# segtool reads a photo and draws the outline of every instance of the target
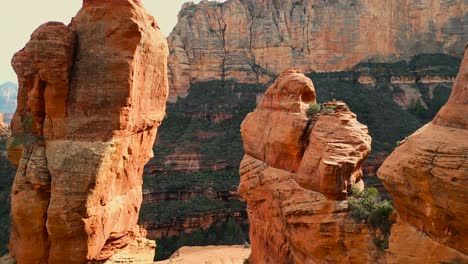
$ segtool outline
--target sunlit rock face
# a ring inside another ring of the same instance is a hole
[[[450,98],[434,119],[405,140],[396,149],[386,160],[378,171],[378,175],[392,196],[399,216],[397,224],[391,230],[389,254],[387,256],[388,263],[468,263],[468,210],[468,188],[465,183],[468,179],[468,165],[467,161],[468,143],[468,53],[466,50],[458,76],[455,81]]]
[[[339,71],[348,69],[362,61],[391,61],[407,59],[416,54],[427,53],[444,53],[461,56],[468,37],[465,27],[468,2],[439,0],[433,1],[407,0],[379,1],[375,0],[341,0],[333,1],[311,0],[230,0],[223,3],[203,1],[199,4],[186,3],[179,14],[178,22],[168,38],[170,49],[169,65],[170,83],[170,100],[175,101],[178,96],[185,97],[191,83],[215,79],[236,80],[240,82],[267,82],[281,73],[284,68],[297,67],[303,72],[322,71]]]
[[[251,254],[250,259],[251,263],[379,263],[383,261],[383,254],[375,248],[371,234],[364,223],[356,223],[349,215],[347,196],[352,187],[363,189],[361,162],[369,155],[371,140],[367,128],[358,122],[355,115],[341,102],[329,102],[323,106],[330,112],[307,117],[306,114],[309,104],[316,102],[316,94],[311,80],[296,70],[287,70],[282,73],[268,89],[255,111],[247,115],[241,126],[245,155],[240,167],[241,180],[238,191],[246,201],[250,227]]]
[[[142,174],[144,165],[152,155],[152,148],[158,128],[165,114],[165,105],[168,94],[167,61],[168,50],[166,41],[153,17],[149,15],[138,0],[98,1],[85,0],[83,6],[69,26],[56,22],[45,23],[34,32],[24,49],[16,53],[12,61],[19,83],[18,107],[12,121],[12,137],[9,141],[9,158],[18,168],[12,191],[12,226],[10,244],[11,255],[20,263],[86,263],[91,260],[104,260],[112,256],[114,252],[132,243],[142,234],[136,225],[142,198]]]

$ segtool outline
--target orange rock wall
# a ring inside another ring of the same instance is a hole
[[[348,203],[346,198],[352,187],[363,188],[362,173],[362,163],[369,153],[371,140],[366,127],[358,122],[355,115],[341,102],[329,102],[328,106],[335,109],[331,114],[320,114],[308,119],[305,113],[308,105],[316,100],[314,87],[310,79],[294,70],[289,70],[282,73],[275,83],[269,87],[264,97],[255,111],[247,115],[241,126],[245,155],[240,166],[240,179],[239,192],[247,204],[247,210],[250,223],[250,238],[252,252],[249,263],[381,263],[383,255],[375,247],[372,236],[364,223],[357,223],[348,215]]]
[[[468,225],[467,221],[468,195],[468,188],[465,183],[468,179],[468,166],[467,162],[468,144],[468,118],[466,114],[468,110],[468,50],[465,55],[450,97],[447,103],[440,111],[433,121],[427,124],[405,140],[386,160],[378,172],[379,177],[388,191],[392,196],[399,215],[398,223],[392,228],[389,246],[388,263],[463,263],[468,262]]]
[[[190,84],[201,81],[217,79],[227,79],[242,82],[266,82],[286,68],[295,66],[304,72],[319,71],[338,71],[347,69],[364,60],[383,61],[401,60],[420,53],[447,53],[461,56],[468,37],[463,27],[466,23],[464,10],[468,8],[466,1],[447,1],[437,0],[431,1],[409,0],[343,0],[333,1],[311,0],[229,0],[224,3],[203,1],[199,4],[186,3],[179,14],[178,23],[168,38],[170,49],[169,65],[170,83],[170,100],[175,101],[178,96],[185,97]]]
[[[136,226],[142,198],[142,168],[152,155],[152,146],[159,126],[165,114],[165,105],[168,94],[167,61],[168,50],[166,41],[153,18],[147,13],[138,0],[100,1],[85,0],[82,8],[69,26],[56,22],[48,22],[37,29],[24,49],[15,54],[12,63],[19,80],[18,108],[12,120],[12,137],[9,142],[10,158],[18,167],[12,191],[12,227],[10,243],[11,255],[20,263],[85,263],[90,260],[107,259],[117,250],[132,242],[140,232]]]

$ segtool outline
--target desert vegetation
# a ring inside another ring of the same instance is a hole
[[[382,250],[388,248],[388,239],[390,235],[390,230],[393,223],[390,218],[395,211],[391,201],[387,200],[381,198],[377,189],[371,187],[361,191],[354,189],[352,191],[352,195],[349,199],[350,214],[357,222],[365,222],[369,227],[374,237],[374,242],[377,247]]]

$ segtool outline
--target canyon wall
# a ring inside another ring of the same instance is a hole
[[[310,104],[316,102],[316,94],[311,80],[295,70],[287,70],[270,86],[255,111],[247,115],[241,126],[245,155],[241,163],[239,191],[247,203],[247,210],[250,223],[250,239],[252,252],[249,263],[381,263],[383,255],[373,243],[373,236],[365,224],[354,221],[349,215],[347,198],[352,189],[363,190],[364,186],[362,179],[362,163],[370,151],[371,140],[366,126],[362,125],[344,103],[335,101],[322,105],[323,111],[309,117],[305,114]]]
[[[167,62],[168,49],[166,41],[153,17],[146,12],[139,0],[98,1],[94,0],[84,0],[83,7],[68,26],[58,22],[47,22],[35,30],[25,48],[15,54],[12,63],[18,77],[19,84],[18,107],[11,122],[12,134],[8,144],[10,161],[18,166],[11,193],[11,208],[12,224],[10,238],[10,253],[18,263],[83,263],[106,260],[119,250],[136,241],[145,241],[138,236],[145,235],[137,225],[142,197],[142,180],[143,166],[152,156],[152,148],[158,128],[165,114],[165,106],[168,93]],[[146,263],[152,260],[154,253],[154,242],[144,242],[150,253],[145,259]]]
[[[468,263],[468,226],[467,222],[468,194],[468,188],[465,183],[468,179],[468,165],[467,161],[468,143],[468,50],[466,50],[464,58],[447,104],[442,108],[432,122],[428,123],[402,142],[384,162],[377,174],[391,195],[398,213],[398,222],[392,227],[387,258],[388,263]]]
[[[339,71],[347,69],[362,61],[391,61],[407,59],[416,54],[427,53],[443,53],[461,56],[468,37],[466,29],[467,1],[373,0],[341,0],[333,1],[311,0],[229,0],[224,3],[204,1],[199,4],[186,3],[180,12],[178,22],[168,38],[170,49],[169,65],[170,85],[170,100],[174,101],[179,97],[186,97],[190,84],[208,80],[235,80],[239,82],[266,82],[278,75],[284,68],[295,67],[304,72],[322,71]]]

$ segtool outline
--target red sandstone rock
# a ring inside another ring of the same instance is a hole
[[[370,151],[371,140],[366,127],[357,122],[355,115],[342,102],[331,102],[327,104],[334,113],[316,115],[309,120],[304,112],[310,102],[315,102],[315,92],[311,80],[293,69],[282,73],[278,79],[268,90],[256,110],[248,115],[241,126],[245,155],[240,167],[241,180],[238,191],[246,201],[250,225],[251,254],[250,263],[378,263],[382,261],[382,255],[376,249],[369,231],[363,223],[357,223],[349,217],[346,195],[352,186],[363,188],[361,164]]]
[[[433,124],[441,126],[463,129],[468,131],[468,59],[467,52],[465,49],[465,55],[462,62],[461,66],[453,87],[452,92],[447,103],[442,108],[434,119]]]
[[[387,259],[388,263],[456,263],[457,259],[461,263],[468,262],[468,210],[468,187],[465,183],[468,179],[468,165],[467,161],[468,145],[468,120],[466,115],[468,108],[468,50],[466,52],[449,100],[432,122],[427,124],[405,140],[386,160],[379,170],[378,175],[393,198],[399,217],[398,223],[392,228]]]
[[[283,72],[273,85],[268,88],[262,100],[259,104],[256,112],[248,114],[241,126],[241,132],[243,140],[245,152],[253,157],[266,162],[273,167],[293,171],[297,171],[303,154],[304,148],[302,141],[308,122],[305,112],[308,107],[308,103],[315,103],[316,99],[315,90],[311,81],[302,74],[294,70],[288,70]]]
[[[12,256],[20,263],[83,263],[95,259],[104,259],[112,255],[114,251],[134,241],[134,232],[142,199],[142,174],[144,165],[152,155],[152,146],[159,126],[165,114],[165,104],[168,94],[167,63],[168,51],[166,41],[153,19],[136,0],[100,1],[85,0],[83,6],[69,27],[57,22],[46,23],[37,29],[24,49],[15,54],[12,63],[18,75],[19,85],[18,108],[12,121],[13,136],[9,145],[10,159],[19,166],[12,192],[12,226],[10,249]]]

